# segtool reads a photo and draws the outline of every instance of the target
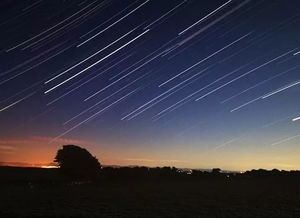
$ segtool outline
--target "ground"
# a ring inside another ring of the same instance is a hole
[[[120,181],[122,180],[106,181],[100,181],[93,183],[76,184],[72,183],[63,183],[55,181],[47,182],[47,177],[43,177],[43,180],[30,182],[24,180],[9,182],[1,179],[0,198],[0,217],[99,217],[220,217],[247,217],[268,217],[272,218],[281,217],[300,217],[300,193],[299,180],[276,180],[268,178],[242,179],[230,178],[221,180],[204,178],[190,179],[175,179]],[[52,178],[55,174],[48,173]]]

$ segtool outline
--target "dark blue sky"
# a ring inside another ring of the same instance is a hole
[[[300,165],[300,100],[300,3],[296,0],[233,0],[229,1],[213,0],[198,1],[194,0],[138,1],[109,0],[99,1],[3,1],[0,5],[0,161],[5,162],[49,163],[61,144],[72,143],[85,146],[98,156],[104,164],[139,165],[174,165],[180,167],[206,168],[219,167],[230,169],[267,168],[298,169]]]

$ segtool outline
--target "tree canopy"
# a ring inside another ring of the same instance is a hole
[[[90,152],[85,149],[78,146],[72,145],[64,145],[63,148],[58,150],[54,161],[55,162],[57,163],[61,171],[66,175],[74,179],[93,179],[97,176],[100,171],[101,167],[101,165],[96,157],[92,156]]]

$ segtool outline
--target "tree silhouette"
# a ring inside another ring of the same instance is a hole
[[[95,179],[100,171],[101,167],[100,163],[99,162],[96,157],[92,156],[87,150],[78,146],[72,145],[64,145],[63,148],[58,150],[55,158],[54,162],[58,163],[58,165],[61,171],[62,172],[69,177],[73,179]]]

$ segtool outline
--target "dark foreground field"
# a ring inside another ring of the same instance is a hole
[[[101,180],[95,183],[75,184],[64,182],[56,170],[42,169],[25,169],[1,168],[0,205],[0,217],[101,217],[227,217],[271,217],[300,217],[300,181],[297,177],[293,179],[279,178],[223,178],[175,178],[143,180]]]

